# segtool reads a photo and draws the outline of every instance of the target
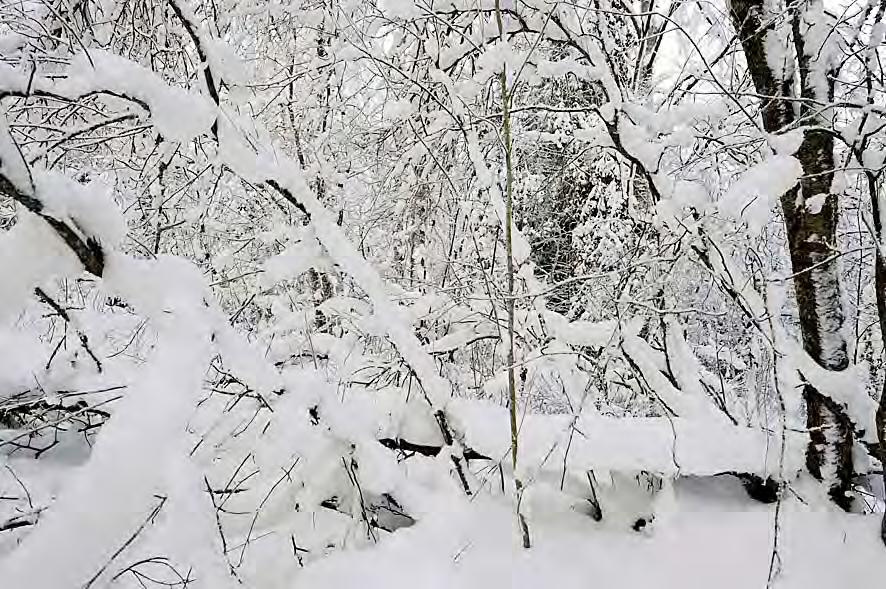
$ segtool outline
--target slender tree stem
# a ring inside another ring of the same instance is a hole
[[[522,482],[517,472],[518,454],[517,396],[516,391],[514,343],[514,318],[515,312],[513,242],[513,189],[514,179],[510,113],[510,98],[507,82],[507,65],[503,64],[499,76],[502,106],[502,139],[504,148],[506,172],[505,211],[505,237],[507,268],[507,296],[508,364],[507,368],[511,441],[511,455],[514,474],[516,501],[516,516],[522,533],[523,547],[529,549],[530,543],[528,525],[520,510],[523,488]],[[500,35],[504,39],[504,31],[500,0],[495,0],[496,18]]]

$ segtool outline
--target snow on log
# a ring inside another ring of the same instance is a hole
[[[683,418],[639,417],[615,418],[587,412],[579,416],[528,414],[523,417],[520,427],[520,454],[518,463],[527,471],[562,470],[565,458],[568,469],[577,470],[646,471],[664,476],[707,476],[729,472],[753,474],[765,477],[778,475],[781,440],[780,433],[716,422]],[[508,455],[510,443],[506,408],[482,401],[460,400],[451,402],[450,409],[454,421],[465,436],[464,445],[484,455],[500,458]],[[804,447],[807,437],[799,433],[787,432],[785,438],[784,477],[791,477],[802,468]]]

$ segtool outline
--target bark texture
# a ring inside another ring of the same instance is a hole
[[[800,182],[781,197],[792,266],[800,326],[804,349],[823,368],[835,371],[845,370],[849,363],[845,340],[841,332],[844,320],[838,266],[833,254],[839,210],[837,195],[831,192],[834,166],[833,136],[824,130],[832,125],[830,109],[821,109],[819,104],[833,102],[835,73],[825,62],[826,54],[809,43],[809,17],[821,12],[821,6],[807,1],[782,12],[790,21],[790,26],[767,12],[764,0],[732,0],[730,4],[732,20],[740,38],[756,93],[765,96],[761,114],[764,131],[771,134],[781,133],[798,126],[805,127],[804,138],[795,156],[801,163],[804,174]],[[806,459],[808,471],[815,477],[828,483],[831,498],[845,510],[851,507],[852,454],[854,429],[843,408],[824,391],[819,391],[811,384],[806,384],[803,393],[807,408],[807,427],[811,436]],[[825,195],[824,203],[818,211],[807,209],[805,201],[817,195]],[[777,57],[768,53],[780,44],[786,52],[780,63]],[[795,62],[798,66],[799,87],[795,87],[793,71]]]

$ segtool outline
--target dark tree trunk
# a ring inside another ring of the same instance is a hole
[[[838,265],[833,258],[838,212],[837,195],[831,193],[834,166],[833,137],[825,131],[809,127],[795,156],[801,163],[804,174],[799,184],[781,196],[792,266],[800,326],[804,349],[819,365],[828,370],[839,371],[846,369],[849,363],[845,340],[841,332],[843,317]],[[795,110],[793,104],[796,94],[792,72],[795,61],[799,66],[800,98],[815,101],[813,108],[820,109],[820,104],[832,101],[834,89],[833,72],[821,70],[817,55],[807,55],[803,14],[809,5],[808,1],[794,9],[792,25],[794,55],[787,54],[782,72],[773,72],[765,41],[767,35],[788,37],[790,31],[765,13],[764,0],[731,0],[731,18],[740,38],[756,92],[769,98],[762,108],[763,129],[769,134],[781,133],[798,124],[829,128],[828,111],[811,110],[805,101]],[[850,509],[852,500],[849,494],[853,472],[853,426],[842,407],[823,391],[819,391],[811,384],[806,384],[803,392],[807,410],[807,425],[810,435],[806,461],[809,472],[821,481],[827,476],[830,496],[841,508]],[[819,210],[806,208],[806,200],[824,194],[824,202]]]
[[[884,234],[881,215],[881,204],[879,194],[879,177],[869,170],[866,176],[871,203],[875,237],[877,241],[875,257],[875,295],[882,341],[886,346],[886,261],[882,247]],[[884,487],[886,490],[886,379],[884,379],[875,420],[879,445],[879,450]],[[881,538],[886,544],[886,514],[884,514],[881,526]]]

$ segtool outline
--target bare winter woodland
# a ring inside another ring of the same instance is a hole
[[[0,0],[0,585],[3,589],[551,587],[841,588],[878,586],[886,576],[883,464],[886,460],[886,163],[886,0]]]

